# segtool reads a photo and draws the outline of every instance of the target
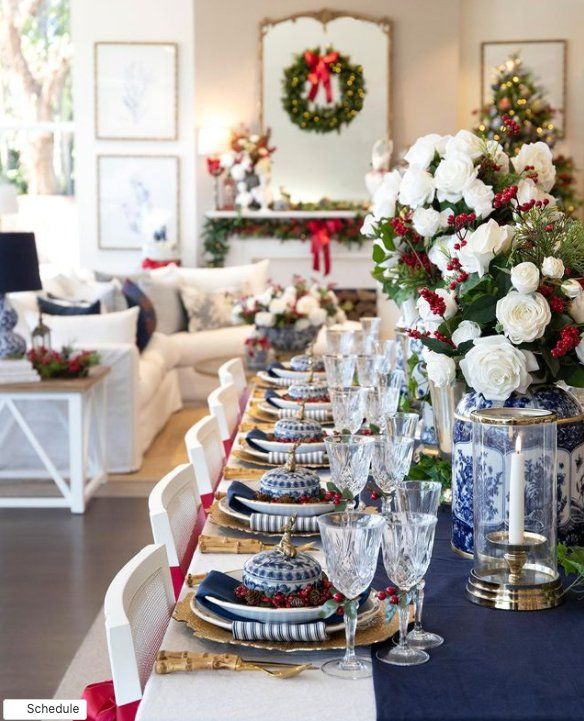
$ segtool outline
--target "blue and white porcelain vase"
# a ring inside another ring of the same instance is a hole
[[[462,555],[471,557],[473,553],[473,468],[471,411],[498,406],[521,408],[530,407],[546,409],[555,412],[558,418],[557,443],[557,520],[558,540],[569,545],[584,545],[584,428],[582,408],[574,396],[567,391],[555,385],[533,385],[526,394],[513,393],[504,404],[488,401],[480,394],[473,391],[465,394],[457,407],[453,433],[452,523],[452,549]],[[495,472],[493,484],[497,484],[497,477]],[[498,494],[495,486],[492,494]]]
[[[313,343],[317,336],[321,326],[310,325],[306,328],[300,330],[296,328],[294,324],[278,327],[269,327],[265,326],[257,327],[258,331],[267,338],[273,348],[280,351],[294,351],[303,350],[308,346]]]

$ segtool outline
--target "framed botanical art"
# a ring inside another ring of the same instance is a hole
[[[541,87],[547,100],[556,111],[554,119],[555,126],[565,132],[567,40],[520,40],[518,41],[502,41],[482,42],[481,47],[481,101],[483,105],[491,101],[491,85],[497,67],[505,63],[511,55],[516,54],[520,57],[523,67],[531,72],[537,85]]]
[[[178,95],[177,82],[178,45],[174,43],[152,42],[97,42],[94,47],[95,79],[95,133],[97,139],[152,140],[177,140]]]
[[[177,156],[150,155],[100,155],[97,160],[98,222],[98,244],[100,249],[123,250],[139,249],[154,239],[163,239],[179,247],[179,164]]]

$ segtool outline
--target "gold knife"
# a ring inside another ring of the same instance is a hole
[[[262,542],[258,539],[238,538],[223,536],[217,536],[201,535],[199,538],[199,548],[202,553],[222,553],[245,554],[254,553],[275,548],[277,544],[270,544]],[[314,549],[315,543],[311,542],[298,547],[298,551],[308,551]]]
[[[235,654],[214,654],[207,652],[177,652],[162,650],[157,653],[155,668],[157,674],[166,674],[178,671],[190,671],[208,669],[214,670],[219,669],[235,671],[267,671],[281,669],[292,669],[313,670],[317,668],[311,664],[295,664],[246,660]]]

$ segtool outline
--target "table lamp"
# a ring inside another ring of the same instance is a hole
[[[199,129],[198,136],[198,154],[207,158],[207,169],[209,173],[214,179],[214,198],[215,210],[219,209],[219,178],[223,171],[221,165],[219,156],[227,150],[229,142],[229,129],[221,126],[206,126]]]
[[[26,350],[26,342],[24,338],[13,331],[18,319],[16,311],[10,306],[6,294],[13,292],[41,290],[42,286],[39,271],[39,265],[34,233],[20,232],[6,232],[0,234],[0,359],[17,358],[22,357]]]

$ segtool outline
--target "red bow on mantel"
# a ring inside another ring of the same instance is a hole
[[[324,275],[328,275],[331,270],[330,247],[331,237],[342,228],[342,221],[339,219],[324,220],[317,219],[306,222],[306,226],[311,235],[311,251],[313,255],[313,270],[319,272],[320,270],[320,256],[322,252],[324,263]]]
[[[314,101],[321,83],[323,84],[325,90],[327,103],[332,103],[332,92],[330,74],[330,65],[338,59],[339,53],[335,51],[327,53],[323,56],[310,51],[305,51],[304,58],[307,64],[309,71],[307,78],[311,85],[308,97],[309,101]]]

